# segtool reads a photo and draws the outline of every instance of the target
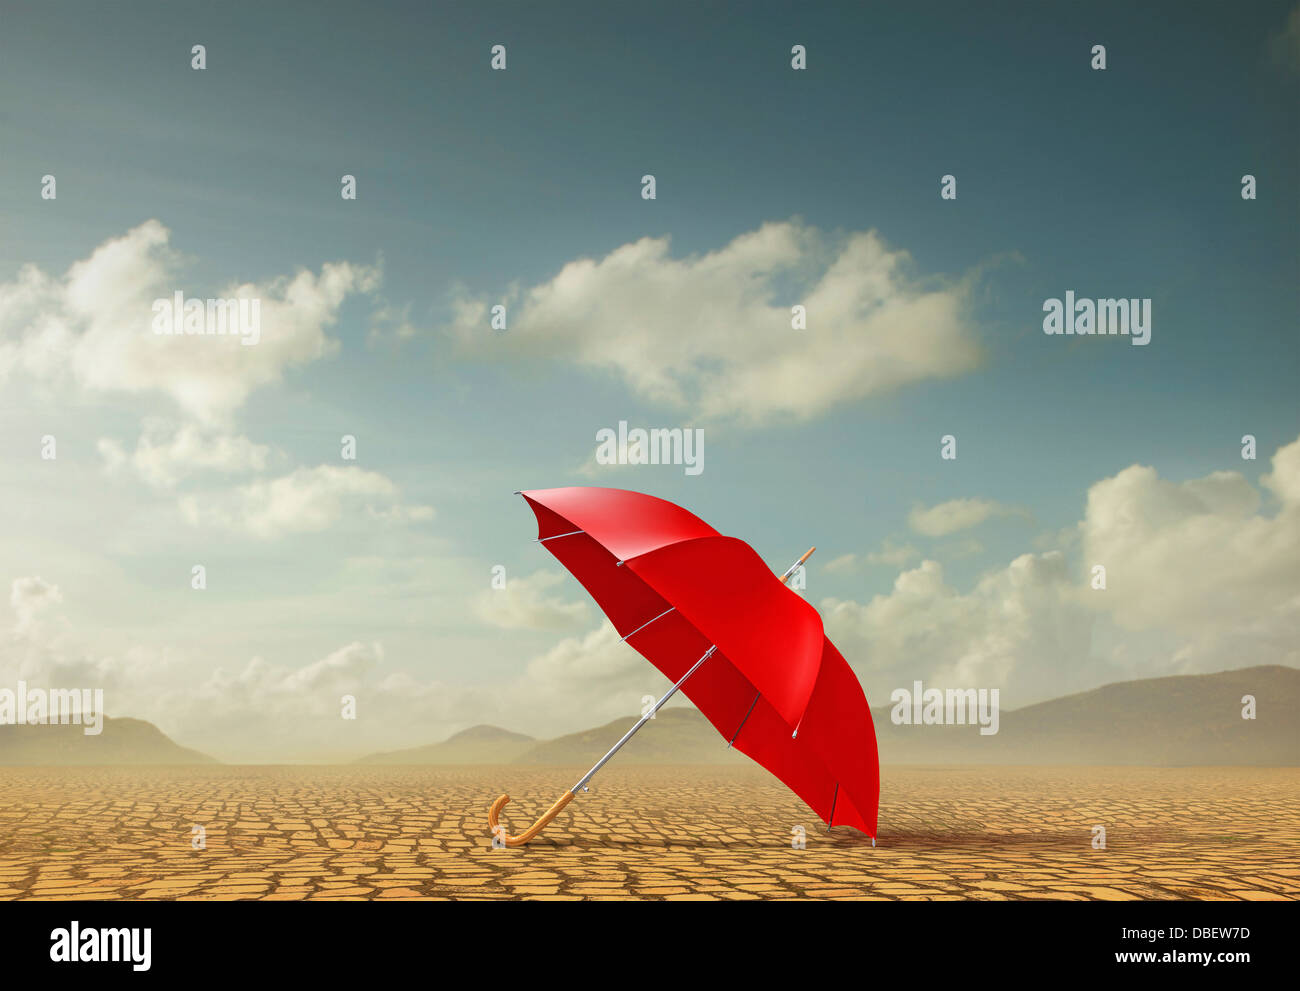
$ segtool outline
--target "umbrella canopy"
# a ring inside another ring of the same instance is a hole
[[[829,825],[851,825],[876,837],[879,782],[877,744],[867,700],[850,666],[825,635],[819,614],[770,570],[746,542],[723,535],[676,504],[640,493],[610,488],[574,487],[521,492],[537,517],[540,541],[587,589],[625,640],[674,683],[696,668],[680,687],[725,740],[776,775]]]

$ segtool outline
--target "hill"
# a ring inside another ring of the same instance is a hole
[[[530,749],[537,741],[532,737],[488,725],[479,725],[460,732],[441,742],[413,748],[369,755],[360,759],[357,763],[378,764],[481,764],[509,763]]]
[[[102,732],[96,735],[86,735],[83,726],[74,724],[0,725],[0,766],[29,765],[39,766],[70,765],[216,764],[214,759],[196,751],[179,746],[151,723],[140,719],[104,717]]]
[[[873,710],[882,763],[1085,764],[1116,765],[1300,765],[1300,670],[1281,666],[1262,666],[1204,675],[1174,676],[1114,683],[1088,691],[1001,713],[999,733],[982,737],[976,726],[933,726],[893,725],[888,706]],[[1256,719],[1242,719],[1242,698],[1248,694],[1256,698]]]

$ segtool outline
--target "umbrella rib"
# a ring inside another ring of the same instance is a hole
[[[545,538],[533,538],[535,542],[544,542],[562,537],[585,533],[586,532],[580,529],[571,532],[553,535]]]
[[[635,629],[625,636],[621,638],[620,642],[625,642],[632,636],[649,625],[670,612],[674,611],[676,607],[673,606],[658,615]]]
[[[728,744],[728,749],[731,749],[739,735],[746,721],[752,713],[762,692],[756,692],[755,697],[749,709]]]
[[[837,780],[830,815],[827,821],[828,828],[832,825],[834,813],[837,803],[839,786],[839,782]]]

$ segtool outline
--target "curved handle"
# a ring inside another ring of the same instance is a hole
[[[507,793],[502,795],[491,805],[488,814],[488,820],[493,836],[501,836],[506,846],[515,847],[524,845],[540,832],[574,797],[574,792],[566,791],[551,807],[548,811],[529,828],[518,836],[510,836],[505,828],[497,824],[500,811],[511,800]]]

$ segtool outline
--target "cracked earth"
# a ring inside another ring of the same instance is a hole
[[[845,826],[831,831],[760,768],[611,766],[528,847],[493,849],[486,821],[487,806],[504,789],[514,797],[502,816],[512,832],[520,832],[585,770],[529,767],[371,767],[0,768],[0,899],[833,899],[1296,899],[1300,894],[1300,768],[883,767],[879,845]],[[1094,849],[1095,826],[1105,827],[1105,849]],[[202,827],[204,847],[193,849],[194,826]]]

